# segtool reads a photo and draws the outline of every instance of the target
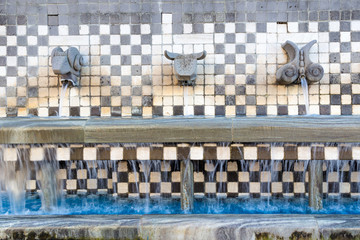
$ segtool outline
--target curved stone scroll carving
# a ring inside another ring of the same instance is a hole
[[[316,39],[310,42],[300,49],[298,48],[296,44],[288,40],[281,46],[287,53],[290,59],[289,63],[286,64],[277,70],[276,75],[276,79],[279,84],[284,84],[286,85],[300,82],[299,79],[303,78],[307,79],[308,83],[320,81],[323,76],[324,72],[323,68],[320,64],[314,63],[310,60],[309,55],[310,48],[316,43]]]
[[[176,78],[177,78],[182,85],[194,85],[197,74],[197,60],[201,60],[205,58],[207,53],[206,52],[206,51],[201,52],[192,54],[181,54],[170,52],[166,50],[165,50],[164,54],[167,59],[175,61],[174,62],[174,70]]]
[[[51,57],[52,69],[55,74],[62,75],[60,80],[62,84],[67,83],[73,86],[78,86],[78,79],[81,75],[81,68],[84,64],[84,60],[82,56],[76,48],[72,47],[68,48],[65,52],[62,48],[58,47],[52,50]]]

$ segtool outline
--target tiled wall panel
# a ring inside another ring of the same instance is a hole
[[[57,1],[36,0],[32,1],[0,1],[0,117],[37,115],[42,116],[53,116],[58,114],[59,98],[61,87],[50,66],[49,56],[53,48],[75,46],[85,57],[88,66],[83,67],[80,87],[72,89],[66,94],[62,116],[140,116],[215,115],[238,116],[271,115],[301,115],[305,113],[301,86],[280,86],[275,83],[275,71],[288,60],[280,45],[288,39],[302,45],[314,39],[318,42],[311,50],[311,59],[324,67],[325,74],[321,82],[310,87],[310,113],[325,115],[360,115],[360,9],[358,0],[280,1],[200,1],[196,0],[182,1],[99,1],[65,0]],[[207,50],[208,54],[205,60],[198,61],[198,76],[195,87],[180,87],[173,74],[172,63],[163,56],[163,50],[185,53]]]

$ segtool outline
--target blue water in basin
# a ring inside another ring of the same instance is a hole
[[[343,199],[334,198],[328,198],[323,201],[324,208],[319,211],[314,211],[308,207],[308,200],[305,198],[256,198],[218,199],[205,198],[203,199],[196,199],[194,205],[194,210],[187,212],[182,211],[180,207],[180,200],[174,199],[123,199],[111,196],[104,195],[72,196],[64,197],[56,208],[49,211],[42,210],[40,197],[38,195],[30,194],[26,196],[25,207],[20,211],[15,212],[11,210],[9,199],[5,196],[0,196],[2,203],[0,207],[0,215],[10,215],[17,214],[22,215],[59,214],[63,215],[118,214],[199,214],[360,214],[360,199],[342,198]]]

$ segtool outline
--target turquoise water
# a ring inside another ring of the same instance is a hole
[[[189,212],[185,212],[180,209],[180,200],[168,199],[123,199],[111,196],[97,196],[95,195],[67,197],[63,198],[58,204],[58,206],[50,211],[45,211],[41,209],[41,201],[39,195],[30,194],[26,196],[25,206],[22,209],[15,212],[9,203],[9,199],[5,196],[1,196],[0,214],[7,215],[14,215],[12,214],[25,215],[54,214],[68,215],[91,214],[185,214],[183,213],[192,214],[309,214],[313,213],[324,214],[360,214],[360,200],[348,198],[338,199],[330,198],[324,199],[324,208],[320,211],[314,211],[309,208],[307,199],[281,198],[262,198],[256,199],[252,198],[224,199],[211,199],[207,198],[201,199],[197,199],[194,204],[194,210]]]

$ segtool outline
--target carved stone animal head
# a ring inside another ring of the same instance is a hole
[[[61,81],[62,83],[66,82],[70,82],[73,86],[78,86],[78,78],[81,74],[81,66],[85,64],[82,56],[76,48],[71,47],[64,51],[59,46],[52,51],[51,56],[52,69],[55,74],[61,75]]]
[[[205,58],[207,53],[206,52],[206,51],[201,52],[192,54],[183,54],[173,53],[165,50],[164,54],[167,59],[175,61],[174,62],[174,70],[176,78],[184,85],[193,85],[195,81],[197,74],[197,60],[201,60]]]

